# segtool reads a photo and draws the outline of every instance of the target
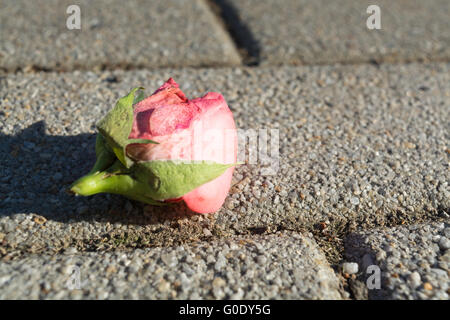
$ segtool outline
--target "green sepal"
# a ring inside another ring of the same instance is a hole
[[[159,144],[159,142],[148,139],[129,139],[128,142],[130,144],[136,143],[141,144],[150,144],[148,143],[155,144]]]
[[[144,88],[139,88],[137,92],[137,95],[136,93],[133,101],[133,106],[138,103],[145,99],[146,97],[144,90]]]
[[[116,158],[115,154],[106,142],[104,138],[99,132],[96,137],[96,143],[95,147],[96,153],[96,161],[93,167],[88,174],[89,174],[105,170],[109,167],[115,162]]]
[[[139,162],[131,168],[132,175],[138,180],[147,185],[151,190],[150,196],[156,200],[163,200],[177,198],[182,196],[196,188],[222,175],[227,169],[237,164],[222,164],[209,161],[191,161],[187,162],[182,160],[156,160],[158,161]]]
[[[130,168],[134,162],[126,156],[125,147],[130,143],[128,138],[132,129],[133,119],[133,105],[135,101],[140,99],[140,96],[135,96],[135,92],[144,88],[138,87],[131,90],[129,94],[119,99],[114,108],[101,120],[97,124],[97,128],[113,151],[117,157],[125,167]]]

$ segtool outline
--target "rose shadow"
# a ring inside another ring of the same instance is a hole
[[[0,154],[2,154],[0,170],[0,216],[10,216],[23,213],[40,215],[47,219],[62,222],[97,221],[135,225],[147,225],[187,218],[197,214],[187,208],[182,202],[161,207],[149,206],[129,200],[122,196],[107,194],[101,194],[88,197],[75,196],[67,191],[69,186],[78,178],[87,173],[95,162],[95,134],[82,134],[70,136],[55,136],[46,134],[44,121],[40,121],[33,124],[16,135],[8,135],[0,134]]]

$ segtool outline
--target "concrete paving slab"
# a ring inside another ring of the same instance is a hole
[[[274,0],[216,0],[222,8],[222,16],[229,17],[227,21],[236,38],[243,37],[242,41],[248,44],[251,58],[261,61],[261,65],[296,64],[316,64],[376,62],[447,61],[450,57],[450,25],[449,21],[450,3],[445,0],[422,1],[418,0],[383,0],[375,1],[338,0],[334,1],[324,0],[286,0],[281,2]],[[366,9],[371,5],[378,5],[381,13],[381,30],[367,28],[366,22],[370,15]],[[255,41],[248,41],[249,37]]]
[[[341,299],[340,285],[339,281],[315,242],[310,237],[292,233],[280,234],[270,236],[238,237],[222,241],[206,242],[168,248],[138,249],[132,252],[98,253],[78,253],[72,248],[58,256],[33,255],[17,261],[7,262],[0,262],[0,299],[154,299]]]
[[[55,254],[68,247],[75,246],[79,251],[175,245],[200,239],[220,238],[237,234],[271,233],[281,229],[320,231],[324,240],[337,244],[343,234],[356,228],[370,228],[449,218],[450,201],[449,140],[448,136],[450,95],[450,64],[409,65],[304,67],[213,69],[188,69],[126,72],[120,71],[96,73],[87,72],[8,75],[0,80],[0,150],[2,155],[0,169],[0,230],[2,237],[0,252],[4,258],[13,259],[27,253],[45,252]],[[74,197],[64,191],[72,182],[90,169],[94,161],[95,124],[117,100],[135,86],[142,85],[151,92],[172,75],[189,97],[198,97],[209,91],[218,91],[224,94],[233,111],[240,129],[279,128],[279,169],[275,175],[263,176],[260,171],[267,166],[266,157],[260,158],[257,163],[240,166],[234,174],[234,185],[222,209],[214,215],[198,216],[189,212],[183,204],[160,208],[141,205],[113,195],[98,195],[90,197]]]
[[[434,223],[395,227],[387,229],[376,229],[365,232],[360,232],[349,235],[345,242],[345,253],[347,260],[359,263],[360,267],[358,278],[352,284],[356,298],[363,299],[415,299],[430,299],[449,300],[450,286],[449,274],[450,270],[450,223]],[[370,264],[378,267],[380,271],[380,288],[373,288],[374,280],[368,278],[376,275],[374,271],[366,271]],[[372,289],[367,288],[367,280],[372,285]]]
[[[240,58],[231,39],[202,0],[187,1],[177,0],[158,0],[154,1],[136,0],[125,1],[115,0],[90,1],[86,0],[38,0],[34,1],[18,0],[3,0],[0,5],[0,68],[8,71],[36,69],[53,70],[94,69],[137,68],[148,67],[157,68],[171,66],[219,66],[239,64]],[[66,21],[71,14],[65,13],[69,5],[78,5],[81,13],[81,30],[69,30],[66,25]]]

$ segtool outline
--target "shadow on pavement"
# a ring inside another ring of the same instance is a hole
[[[30,213],[42,216],[49,220],[64,222],[89,221],[108,221],[112,223],[135,224],[142,225],[159,223],[168,220],[172,221],[194,214],[183,203],[179,203],[164,207],[146,206],[117,195],[103,194],[87,197],[77,197],[66,191],[72,182],[89,171],[95,161],[95,134],[82,134],[71,136],[54,136],[46,134],[44,120],[35,123],[16,135],[6,135],[0,134],[0,207],[0,216],[7,216],[23,213]]]
[[[261,50],[260,45],[254,36],[251,30],[241,18],[238,11],[230,1],[224,0],[210,0],[209,2],[216,14],[220,16],[224,22],[225,26],[235,42],[240,52],[243,56],[244,62],[247,66],[259,66]]]
[[[388,283],[390,281],[381,270],[383,270],[385,266],[377,264],[376,253],[367,243],[367,237],[358,233],[349,233],[345,239],[345,257],[347,261],[353,261],[358,263],[359,271],[355,278],[350,277],[348,283],[354,299],[361,300],[386,300],[389,295],[386,294],[385,288],[389,287]],[[377,281],[379,281],[380,287],[378,288],[369,286],[376,285]]]

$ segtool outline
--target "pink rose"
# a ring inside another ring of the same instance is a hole
[[[237,135],[233,116],[222,95],[218,93],[211,92],[200,98],[188,100],[175,81],[171,78],[151,95],[132,106],[132,125],[127,126],[128,112],[131,118],[131,101],[136,101],[135,93],[137,89],[133,90],[127,97],[122,98],[116,106],[98,125],[101,137],[97,154],[98,160],[100,151],[110,156],[115,154],[114,158],[121,174],[116,176],[116,180],[124,179],[119,191],[118,182],[99,191],[123,194],[131,198],[149,203],[160,202],[170,202],[183,200],[191,210],[200,213],[210,213],[219,210],[228,194],[237,157]],[[97,192],[86,191],[81,187],[77,187],[74,192],[87,195]],[[127,189],[123,185],[131,185]]]
[[[223,164],[236,163],[237,157],[237,140],[236,129],[232,113],[222,95],[218,93],[211,92],[200,98],[188,100],[175,81],[171,77],[167,82],[147,98],[135,105],[133,127],[129,139],[150,139],[160,144],[128,144],[126,151],[131,158],[142,161],[163,160],[208,160]],[[230,187],[234,167],[229,167],[223,174],[211,181],[189,192],[181,197],[192,211],[202,213],[216,212],[222,206]]]

